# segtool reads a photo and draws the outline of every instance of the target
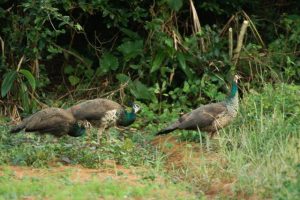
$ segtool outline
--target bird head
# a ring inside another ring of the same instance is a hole
[[[68,134],[69,135],[73,137],[78,137],[83,135],[87,132],[86,131],[85,127],[81,125],[81,126],[77,123],[75,123],[71,128],[71,129]]]
[[[128,106],[132,108],[132,112],[134,113],[138,113],[141,109],[141,107],[137,104],[134,103],[130,101],[128,104]]]
[[[130,102],[129,105],[131,105],[132,109],[132,111],[131,112],[127,112],[125,109],[123,113],[122,111],[121,117],[118,119],[117,124],[120,126],[127,126],[131,125],[135,121],[137,117],[136,113],[139,112],[140,108],[140,106],[136,104]]]
[[[237,74],[233,77],[235,78],[233,79],[236,84],[240,78],[241,79],[243,77]]]

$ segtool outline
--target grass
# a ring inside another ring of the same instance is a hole
[[[70,172],[64,171],[54,175],[49,175],[49,170],[43,169],[42,172],[47,176],[25,176],[21,178],[15,176],[13,171],[7,170],[5,172],[0,178],[0,182],[1,186],[0,191],[0,199],[23,199],[27,198],[44,199],[97,199],[101,198],[106,199],[133,199],[140,198],[163,199],[168,197],[172,199],[178,198],[179,199],[186,199],[184,198],[194,199],[195,197],[187,193],[177,191],[179,187],[168,183],[161,184],[149,181],[143,181],[132,184],[128,184],[128,182],[113,179],[108,176],[106,179],[99,181],[99,177],[92,177],[86,181],[81,181],[75,180],[70,176]]]
[[[0,177],[0,198],[7,199],[19,198],[23,196],[33,196],[40,199],[47,198],[54,199],[71,198],[86,199],[94,198],[117,199],[130,198],[181,199],[206,198],[227,199],[246,199],[251,197],[258,199],[296,199],[300,194],[300,114],[299,86],[283,84],[276,85],[266,85],[262,91],[251,90],[243,95],[237,120],[227,128],[221,130],[217,138],[211,140],[196,132],[178,131],[172,134],[177,140],[163,142],[158,149],[150,143],[153,138],[152,133],[156,131],[158,127],[154,122],[160,121],[159,127],[163,125],[176,117],[177,113],[169,114],[167,107],[162,115],[156,116],[148,106],[143,110],[137,123],[133,126],[136,130],[122,131],[127,135],[125,140],[116,140],[112,143],[105,143],[100,147],[86,145],[86,138],[73,138],[67,137],[55,141],[51,136],[41,137],[34,135],[25,135],[21,134],[14,136],[7,135],[7,126],[0,127],[0,149],[1,153],[0,162],[1,166],[17,165],[46,168],[68,164],[100,169],[107,168],[106,160],[114,160],[118,166],[146,168],[137,181],[142,184],[133,185],[117,180],[100,180],[94,177],[84,182],[76,182],[65,172],[56,177],[46,176],[35,178],[29,177],[17,178],[7,171]],[[120,131],[111,128],[111,134],[116,138],[120,137]],[[162,184],[159,177],[165,179]]]
[[[220,149],[228,161],[228,170],[233,176],[237,177],[236,188],[237,191],[246,191],[251,194],[255,193],[259,193],[263,195],[262,197],[269,197],[281,192],[281,188],[286,180],[296,180],[300,178],[297,167],[300,162],[300,156],[299,152],[300,144],[300,121],[299,112],[300,114],[299,87],[294,86],[278,85],[275,89],[268,84],[262,92],[262,96],[253,92],[245,96],[240,116],[235,125],[231,127],[223,134],[223,143]]]
[[[224,194],[233,198],[246,198],[251,196],[261,199],[269,198],[280,199],[297,199],[300,192],[299,184],[300,178],[299,172],[300,156],[300,115],[299,86],[291,85],[282,84],[274,86],[266,85],[262,91],[258,92],[252,90],[248,93],[244,94],[241,104],[238,119],[230,126],[220,131],[219,136],[215,139],[211,140],[205,137],[199,139],[199,133],[195,132],[177,132],[180,138],[195,138],[199,141],[205,141],[197,145],[201,150],[200,155],[196,153],[195,148],[191,150],[185,149],[185,161],[184,165],[171,171],[173,176],[180,180],[192,183],[194,192],[201,191],[205,193],[210,193],[215,184],[220,188],[215,193],[222,198]],[[234,192],[228,193],[226,188],[229,184]]]
[[[135,139],[116,140],[110,143],[104,142],[103,146],[88,145],[86,137],[76,138],[68,137],[68,136],[58,139],[51,136],[41,136],[33,134],[21,134],[12,135],[8,134],[8,127],[2,127],[3,134],[0,135],[0,147],[2,154],[0,158],[0,163],[28,166],[41,167],[46,166],[50,163],[65,162],[67,159],[69,164],[80,164],[86,167],[95,168],[101,166],[101,163],[106,160],[115,160],[120,164],[128,166],[131,165],[138,165],[155,162],[155,151],[153,147],[145,143],[142,136],[139,137],[139,145],[135,145]],[[117,134],[116,130],[112,128],[111,133],[112,135]],[[138,138],[137,134],[134,138]],[[96,141],[96,138],[91,139]]]

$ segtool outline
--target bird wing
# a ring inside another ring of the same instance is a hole
[[[71,107],[70,109],[74,116],[77,120],[98,120],[102,118],[105,114],[105,113],[110,110],[119,109],[123,107],[119,104],[113,101],[106,99],[102,99],[98,98],[100,99],[89,100],[76,105]]]
[[[25,130],[31,132],[29,131],[50,132],[67,132],[69,129],[70,125],[74,123],[76,121],[75,120],[71,113],[59,108],[48,108],[43,110],[42,110],[30,116],[27,121],[26,128]]]
[[[222,102],[218,103],[215,103],[202,106],[182,116],[178,121],[179,122],[178,127],[180,129],[197,129],[197,127],[200,129],[209,126],[213,123],[215,119],[217,119],[220,114],[227,111],[227,109],[226,105]]]

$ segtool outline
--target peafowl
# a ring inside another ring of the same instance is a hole
[[[136,119],[136,114],[141,108],[136,104],[132,104],[132,111],[128,112],[119,104],[111,100],[99,98],[98,99],[88,100],[73,106],[68,109],[72,113],[76,120],[81,121],[86,121],[93,126],[98,128],[98,143],[100,143],[100,139],[104,130],[113,126],[128,126],[132,124]]]
[[[23,128],[27,132],[37,132],[41,134],[48,133],[57,137],[60,137],[64,135],[68,135],[73,137],[77,137],[81,136],[86,132],[85,127],[79,125],[73,116],[71,112],[60,108],[48,108],[41,110],[24,119],[17,125],[11,128],[10,133],[15,133],[20,132]]]
[[[237,114],[239,106],[237,81],[240,77],[239,75],[235,75],[232,82],[232,86],[230,94],[223,102],[213,103],[201,106],[194,110],[181,116],[179,119],[167,127],[159,131],[156,135],[166,134],[171,132],[177,129],[186,130],[198,130],[204,131],[210,133],[211,137],[220,129],[226,126],[233,121]]]

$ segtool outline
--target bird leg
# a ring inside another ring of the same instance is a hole
[[[99,145],[101,142],[101,138],[103,134],[103,131],[105,131],[106,126],[102,126],[98,128],[97,141]]]
[[[105,135],[106,135],[107,142],[110,143],[111,141],[109,130],[108,129]]]
[[[206,134],[206,149],[208,153],[210,150],[210,146],[211,134]]]
[[[215,132],[211,132],[209,133],[210,139],[213,139],[216,133],[216,130]],[[217,131],[217,133],[218,133],[218,132]]]
[[[87,143],[90,144],[91,142],[91,131],[92,125],[89,121],[85,120],[81,121],[80,119],[79,124],[81,126],[83,125],[87,131],[86,130],[87,138]]]

